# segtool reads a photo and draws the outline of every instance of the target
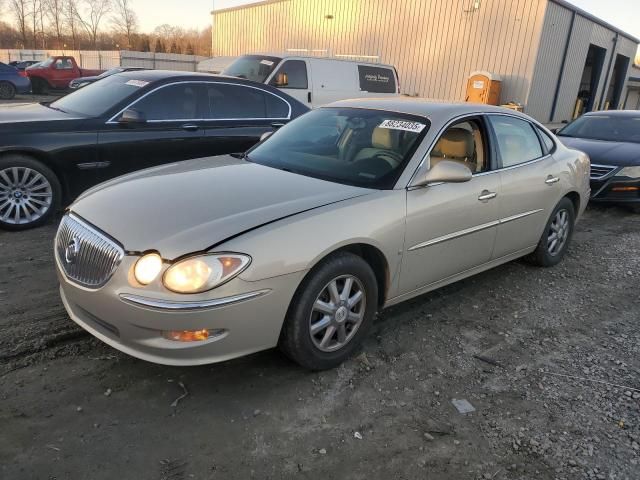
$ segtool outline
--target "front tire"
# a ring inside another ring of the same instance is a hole
[[[573,234],[575,222],[575,212],[573,204],[570,199],[565,197],[557,205],[553,211],[546,225],[536,250],[527,259],[535,265],[543,267],[549,267],[554,266],[561,262],[570,243]]]
[[[49,86],[47,81],[43,79],[34,76],[31,80],[32,84],[32,89],[34,94],[47,95],[49,94]]]
[[[312,270],[303,281],[295,294],[288,311],[279,341],[279,347],[287,356],[302,366],[311,370],[323,370],[333,368],[344,362],[359,348],[369,329],[377,312],[378,287],[375,275],[369,264],[357,255],[346,252],[340,252],[329,257]]]
[[[58,210],[61,202],[61,188],[58,178],[49,168],[40,162],[28,156],[17,154],[12,154],[0,157],[0,228],[7,230],[23,230],[36,227],[47,222],[53,213]]]
[[[4,81],[0,82],[0,99],[6,100],[10,100],[14,98],[16,94],[16,87],[11,83]]]

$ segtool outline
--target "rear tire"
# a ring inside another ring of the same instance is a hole
[[[570,243],[573,233],[575,222],[575,212],[573,204],[569,198],[564,197],[557,205],[553,211],[545,227],[541,238],[535,251],[526,258],[532,264],[543,267],[549,267],[554,266],[561,262]]]
[[[60,207],[62,190],[59,180],[53,171],[39,161],[25,155],[17,154],[11,154],[0,157],[0,229],[17,231],[37,227],[47,222]]]
[[[12,83],[4,81],[0,81],[0,99],[6,100],[10,100],[14,98],[16,94],[16,87]]]
[[[311,370],[321,370],[333,368],[341,364],[357,350],[366,336],[376,314],[378,305],[378,287],[375,275],[371,267],[359,256],[346,252],[341,252],[327,258],[310,272],[300,285],[290,305],[280,337],[279,346],[284,354],[302,366]]]

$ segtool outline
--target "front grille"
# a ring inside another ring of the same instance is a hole
[[[614,171],[617,167],[613,166],[601,165],[592,164],[590,172],[590,179],[597,180],[602,179],[607,176]]]
[[[69,279],[82,286],[93,289],[100,288],[108,282],[124,257],[124,250],[119,244],[78,217],[72,214],[68,214],[63,217],[55,239],[55,248],[58,261],[65,274]]]

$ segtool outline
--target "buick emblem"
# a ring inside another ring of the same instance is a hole
[[[67,264],[71,264],[75,263],[75,261],[80,250],[80,241],[77,237],[73,237],[67,246],[65,252],[65,260]]]

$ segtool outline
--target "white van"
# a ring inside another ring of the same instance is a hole
[[[399,95],[399,80],[394,66],[320,57],[311,57],[284,55],[251,54],[241,56],[223,70],[222,74],[246,79],[275,86],[311,108],[318,107],[336,101],[350,98],[392,96]]]

